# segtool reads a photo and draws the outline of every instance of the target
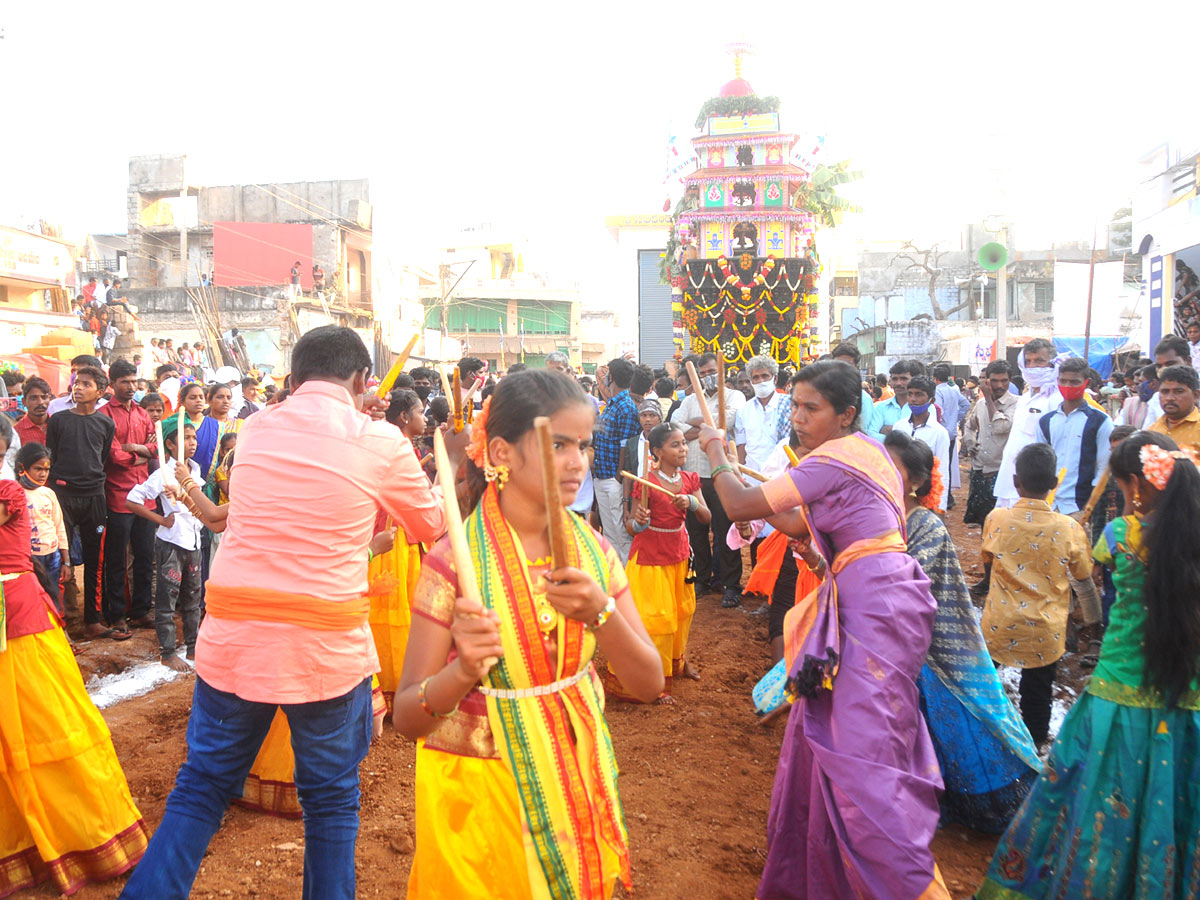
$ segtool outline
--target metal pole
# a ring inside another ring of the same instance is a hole
[[[1007,258],[1005,264],[1000,267],[997,273],[997,344],[996,359],[1007,361],[1006,346],[1007,288]],[[1000,232],[1002,242],[1007,250],[1007,229],[1003,228]]]
[[[1094,221],[1093,236],[1089,266],[1089,276],[1087,300],[1085,327],[1084,360],[1090,364],[1089,354],[1093,299],[1093,293],[1096,253],[1096,237],[1097,229]]]

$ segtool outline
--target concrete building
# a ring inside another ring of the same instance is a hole
[[[215,186],[198,186],[188,176],[186,155],[133,156],[129,163],[126,295],[138,306],[141,331],[147,337],[159,335],[190,342],[200,338],[211,348],[217,347],[217,335],[236,327],[246,342],[252,363],[268,370],[288,368],[291,346],[301,333],[323,324],[340,324],[355,328],[375,354],[377,368],[390,362],[389,342],[375,323],[372,211],[366,179]],[[95,236],[96,253],[115,253],[103,261],[121,262],[114,236]],[[292,265],[299,265],[299,285],[291,284]],[[314,283],[319,269],[324,275],[323,287]]]
[[[1168,333],[1182,331],[1182,319],[1191,318],[1180,303],[1195,290],[1190,273],[1200,273],[1200,128],[1185,115],[1172,122],[1173,136],[1144,155],[1138,162],[1143,175],[1133,197],[1132,248],[1143,256],[1143,279],[1146,286],[1149,316],[1148,341],[1151,346]]]
[[[830,284],[832,316],[831,334],[839,340],[853,340],[864,355],[864,368],[884,373],[896,359],[914,357],[926,362],[943,361],[975,372],[997,355],[997,276],[981,268],[977,258],[980,247],[996,237],[978,224],[966,227],[957,246],[906,246],[902,241],[861,247],[856,265],[839,268]],[[1010,225],[1006,299],[1006,356],[1035,336],[1078,340],[1082,347],[1086,301],[1086,273],[1091,247],[1073,242],[1039,250],[1010,249],[1018,245]],[[1092,354],[1141,341],[1137,286],[1126,285],[1119,257],[1098,265],[1090,350]]]
[[[463,354],[487,360],[492,368],[502,369],[522,360],[531,367],[543,366],[548,352],[564,351],[576,369],[596,362],[585,357],[582,335],[582,310],[580,286],[576,283],[553,282],[545,276],[526,268],[526,240],[485,227],[462,232],[437,251],[439,262],[438,284],[423,285],[419,291],[425,307],[425,328],[461,342]],[[601,353],[593,348],[589,354],[598,357]]]
[[[80,353],[91,353],[93,348],[91,336],[79,330],[79,320],[70,311],[72,291],[75,284],[75,244],[56,236],[36,233],[0,225],[0,357],[31,353],[64,361]]]

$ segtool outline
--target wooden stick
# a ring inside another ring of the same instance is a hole
[[[553,570],[569,565],[567,523],[565,519],[565,509],[561,499],[555,455],[553,436],[551,432],[549,419],[543,415],[535,418],[533,423],[538,439],[542,463],[542,476]]]
[[[443,393],[447,400],[448,404],[452,404],[452,386],[443,366],[439,364],[438,369],[443,389]]]
[[[456,492],[455,473],[450,462],[441,430],[434,431],[434,451],[438,480],[441,485],[446,527],[458,582],[458,595],[468,601],[483,605],[467,541]],[[486,660],[489,668],[499,660],[494,657]]]
[[[421,458],[419,462],[419,467],[424,468],[432,459],[433,461],[434,456],[432,453],[428,453]]]
[[[1090,520],[1100,499],[1106,490],[1110,479],[1111,469],[1106,468],[1094,488],[1084,509],[1080,520],[1080,524],[1086,527]]]
[[[693,363],[689,360],[686,365],[687,370],[694,394],[697,398],[704,423],[712,427],[716,428],[711,412],[708,407],[700,380]]]
[[[648,488],[652,490],[658,491],[672,498],[680,495],[648,480],[639,477],[627,471],[622,471],[620,475]]]
[[[378,387],[377,396],[384,399],[394,385],[398,376],[403,370],[413,349],[420,338],[420,334],[416,333],[411,338],[392,366],[387,374]]]
[[[647,440],[644,448],[641,472],[648,475],[651,470],[650,465],[650,454],[649,441]],[[636,491],[635,496],[640,502],[643,502],[642,491]],[[648,496],[644,499],[648,500]]]
[[[720,429],[727,432],[727,418],[725,388],[726,384],[726,370],[724,353],[722,351],[718,356],[718,415],[717,422]]]
[[[454,433],[461,433],[464,427],[463,404],[463,399],[461,393],[461,377],[459,367],[455,366],[452,373],[453,413],[453,427]]]
[[[739,465],[738,468],[741,473],[750,477],[755,480],[762,482],[768,481],[767,477],[761,473],[743,465]]]
[[[784,448],[791,465],[796,466],[800,464],[800,459],[793,449],[788,444]]]

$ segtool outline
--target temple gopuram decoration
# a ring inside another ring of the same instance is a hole
[[[736,74],[701,110],[696,126],[701,131],[692,141],[694,159],[680,173],[684,193],[676,206],[662,274],[672,287],[674,334],[679,353],[720,353],[731,368],[740,368],[752,355],[770,355],[782,365],[812,360],[821,352],[817,330],[821,266],[816,243],[817,226],[837,224],[842,212],[856,209],[834,194],[833,187],[859,177],[843,163],[830,167],[816,162],[824,139],[781,130],[777,97],[759,97],[741,75],[741,57],[749,47],[738,43],[728,48],[734,53]]]

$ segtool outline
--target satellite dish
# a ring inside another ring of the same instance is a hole
[[[1138,255],[1145,255],[1149,253],[1154,242],[1153,234],[1146,234],[1139,245],[1138,252],[1137,250]]]
[[[978,253],[977,259],[981,267],[987,271],[995,271],[1004,267],[1007,262],[1007,249],[1003,244],[996,242],[989,242],[981,247]]]

